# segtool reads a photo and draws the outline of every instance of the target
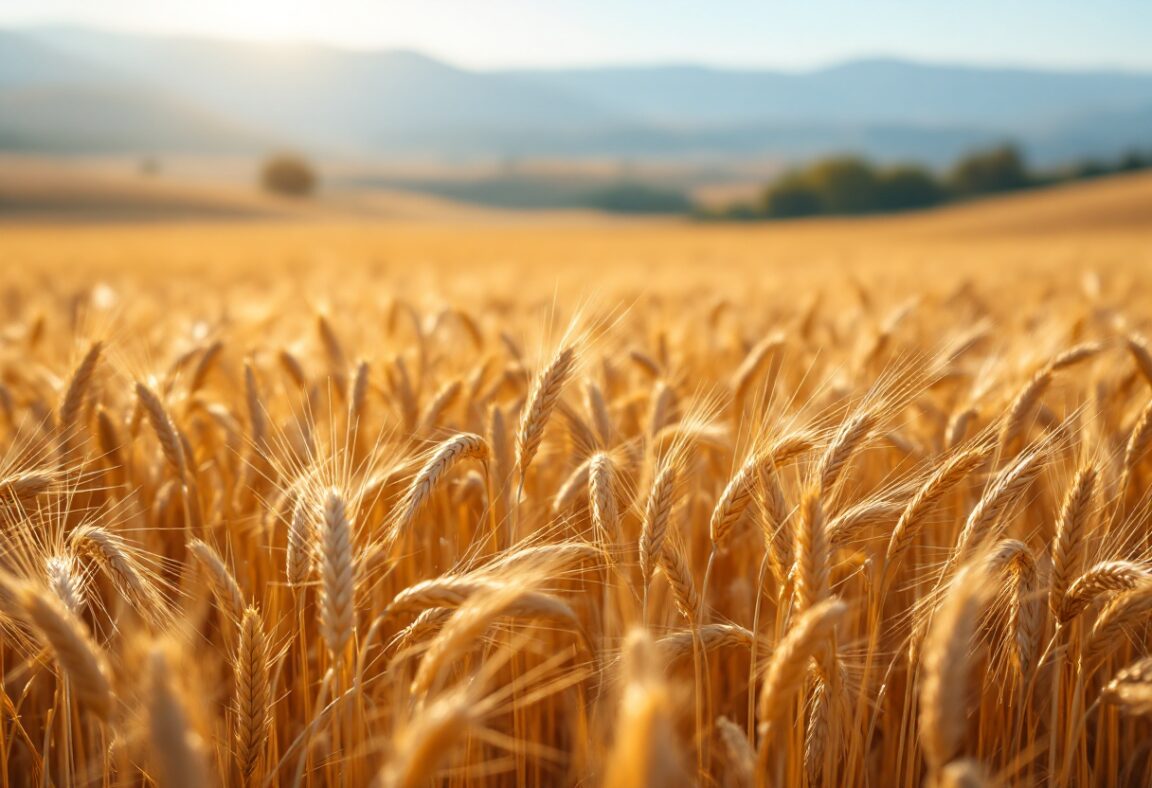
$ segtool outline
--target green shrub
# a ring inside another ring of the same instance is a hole
[[[948,180],[949,187],[956,195],[965,197],[1014,190],[1028,185],[1030,180],[1023,157],[1014,145],[1002,145],[989,149],[975,152],[959,160],[950,173]]]
[[[797,171],[785,175],[766,191],[764,198],[764,210],[767,217],[774,218],[791,218],[817,215],[825,210],[820,196],[810,183],[804,173]]]
[[[873,167],[862,159],[850,156],[839,156],[818,162],[810,170],[806,178],[818,195],[824,212],[834,214],[856,214],[872,212],[878,209],[880,194],[879,181]]]
[[[914,165],[902,165],[884,171],[880,174],[878,184],[877,209],[883,211],[899,211],[923,208],[938,204],[944,196],[941,186],[929,171]]]

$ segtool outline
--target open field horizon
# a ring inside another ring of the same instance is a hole
[[[247,187],[174,188],[174,199],[187,213],[184,218],[59,220],[54,214],[2,220],[0,260],[11,265],[67,265],[75,276],[86,277],[88,270],[130,273],[136,264],[156,275],[222,268],[276,276],[285,270],[307,271],[335,264],[346,270],[374,269],[381,274],[431,275],[438,267],[484,270],[548,268],[560,283],[566,276],[583,277],[585,267],[602,275],[625,270],[655,288],[691,273],[707,278],[717,268],[767,276],[840,274],[864,278],[876,271],[916,270],[934,278],[991,273],[1006,264],[1055,270],[1117,264],[1139,268],[1152,252],[1152,174],[1134,174],[974,201],[927,211],[878,217],[828,218],[765,223],[702,222],[682,219],[613,217],[590,211],[545,211],[529,213],[479,208],[401,194],[381,194],[350,203],[339,197],[306,202],[255,196]],[[188,195],[200,195],[223,219],[201,212]],[[248,213],[253,204],[270,212]],[[404,277],[389,286],[405,287]]]

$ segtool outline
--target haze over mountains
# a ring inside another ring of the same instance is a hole
[[[121,34],[80,28],[38,28],[0,32],[0,149],[58,153],[259,153],[277,145],[299,147],[319,155],[391,156],[416,155],[455,159],[504,157],[729,158],[766,157],[794,159],[841,151],[942,165],[973,146],[1008,139],[1020,141],[1034,162],[1043,165],[1085,156],[1114,156],[1127,147],[1152,147],[1152,73],[1068,72],[930,65],[882,59],[857,61],[813,71],[729,70],[695,66],[610,67],[567,70],[470,71],[409,51],[352,51],[312,45],[259,45],[216,40]]]

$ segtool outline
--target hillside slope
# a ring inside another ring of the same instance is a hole
[[[917,216],[891,220],[896,227],[903,223],[912,230],[934,233],[1043,234],[1102,233],[1121,231],[1152,233],[1152,171],[1073,183],[959,204]]]
[[[298,220],[399,221],[529,224],[542,228],[569,224],[575,216],[583,225],[610,224],[614,227],[690,227],[696,224],[682,219],[612,217],[590,211],[544,210],[527,212],[481,207],[398,188],[329,189],[308,200],[283,200],[263,194],[254,186],[253,162],[248,158],[170,159],[159,175],[142,175],[134,158],[69,159],[0,155],[0,219],[119,221],[147,220],[276,217]],[[1006,235],[1136,233],[1152,233],[1152,171],[1109,177],[983,199],[922,212],[886,216],[808,219],[747,224],[753,233],[819,239],[846,232],[856,236],[968,237]],[[721,223],[703,226],[730,227]]]
[[[0,147],[40,153],[71,153],[80,151],[92,154],[193,152],[206,153],[255,153],[275,146],[274,137],[251,131],[222,117],[152,91],[122,87],[111,88],[80,85],[48,85],[0,90]]]
[[[1152,74],[1099,71],[1069,72],[930,64],[895,60],[862,60],[810,71],[740,70],[677,65],[569,70],[487,71],[461,68],[416,52],[401,50],[347,50],[311,44],[272,45],[200,38],[136,35],[77,28],[36,28],[15,33],[0,31],[0,90],[90,89],[148,92],[270,138],[322,152],[466,158],[545,157],[662,159],[696,157],[796,159],[849,150],[887,160],[912,159],[943,166],[970,148],[1010,138],[1021,142],[1041,165],[1083,156],[1115,156],[1127,147],[1146,146],[1152,107]],[[87,144],[88,123],[103,123],[98,105],[71,126],[70,149],[81,154],[108,149],[98,127]],[[28,143],[26,138],[2,128],[10,113],[0,113],[0,149]],[[27,110],[49,115],[60,102],[50,93],[37,93],[47,106]],[[146,125],[127,138],[143,149],[142,136],[155,148]]]

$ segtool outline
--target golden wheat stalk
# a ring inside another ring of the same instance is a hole
[[[435,781],[438,768],[476,723],[475,702],[466,692],[458,691],[442,695],[421,706],[415,718],[407,722],[397,733],[391,749],[392,755],[373,783],[381,788],[418,788]]]
[[[188,544],[188,549],[205,572],[211,589],[223,616],[230,621],[236,623],[240,623],[246,604],[244,594],[225,561],[213,547],[198,539],[193,539]]]
[[[154,617],[162,612],[164,602],[127,542],[124,538],[98,525],[84,524],[72,531],[69,537],[69,544],[77,555],[86,557],[94,561],[116,586],[118,592],[145,614]]]
[[[1143,715],[1152,714],[1152,658],[1146,657],[1118,671],[1099,694],[1102,701],[1119,706],[1128,714]]]
[[[766,751],[768,737],[773,727],[787,714],[791,700],[801,687],[810,661],[828,641],[848,610],[847,603],[833,597],[824,600],[802,612],[775,648],[764,671],[764,677],[760,686],[757,710],[761,755]]]
[[[158,784],[175,788],[199,788],[212,783],[203,740],[192,727],[186,705],[172,685],[171,668],[162,650],[155,648],[151,653],[148,668],[148,695],[146,703],[147,721],[151,755],[158,773],[154,778]]]
[[[469,433],[461,433],[438,444],[413,479],[404,498],[393,526],[394,533],[401,533],[410,526],[419,510],[431,496],[441,479],[454,465],[466,459],[488,460],[489,454],[489,446],[482,436]]]
[[[954,454],[932,472],[905,507],[891,534],[885,556],[885,564],[889,571],[895,571],[906,553],[914,543],[920,529],[926,522],[925,517],[930,510],[946,493],[964,480],[985,461],[991,452],[991,445],[974,448]]]
[[[1066,623],[1079,615],[1102,596],[1129,590],[1152,579],[1152,568],[1140,563],[1121,560],[1101,562],[1092,566],[1071,583],[1067,591],[1062,597],[1057,617],[1059,622]]]
[[[673,695],[663,675],[662,652],[661,644],[654,644],[645,630],[633,630],[627,637],[623,649],[622,670],[624,685],[619,702],[616,724],[616,740],[606,758],[603,785],[607,788],[655,788],[689,784],[678,754],[681,749],[675,729]]]
[[[643,585],[646,590],[657,567],[661,562],[671,514],[675,501],[675,493],[677,478],[677,469],[675,463],[666,461],[661,464],[653,482],[646,503],[639,544],[639,560]]]
[[[27,584],[15,588],[15,595],[24,614],[53,654],[61,671],[82,707],[102,720],[109,720],[113,712],[114,696],[105,655],[92,639],[84,623],[57,598],[46,594]]]
[[[616,471],[610,455],[604,452],[598,452],[589,460],[588,473],[589,504],[592,515],[592,522],[599,541],[606,545],[618,544],[620,540],[618,505],[616,499]]]
[[[919,690],[919,719],[921,744],[930,773],[937,774],[962,752],[967,727],[968,672],[973,656],[973,640],[980,609],[984,602],[986,576],[982,570],[970,566],[957,573],[932,621],[923,645],[922,679]]]
[[[1096,485],[1097,471],[1095,466],[1090,463],[1081,467],[1074,477],[1062,504],[1052,548],[1052,566],[1049,583],[1049,606],[1054,615],[1059,616],[1070,585],[1083,560],[1084,544],[1089,530],[1092,501]]]
[[[70,555],[54,555],[45,560],[45,573],[48,587],[62,604],[74,615],[80,616],[86,604],[86,592],[84,578],[79,575],[75,559]]]
[[[233,666],[234,682],[233,702],[235,718],[236,763],[246,782],[254,781],[261,763],[263,746],[267,738],[271,721],[270,659],[269,646],[260,614],[254,607],[248,607],[244,612],[240,625],[239,639]]]
[[[60,454],[62,462],[66,462],[81,426],[81,411],[86,397],[91,387],[92,379],[104,345],[98,341],[92,343],[89,349],[72,375],[59,408],[58,425],[60,436]]]
[[[818,490],[807,490],[800,505],[795,530],[795,594],[796,608],[800,613],[827,599],[830,589],[830,544],[828,536],[826,518]]]
[[[754,486],[763,458],[753,451],[745,460],[726,485],[712,512],[709,522],[709,536],[714,549],[719,549],[726,543],[733,529],[745,513],[753,499]]]
[[[566,346],[559,351],[551,361],[533,380],[524,409],[517,435],[516,448],[516,465],[522,486],[528,469],[539,448],[546,425],[565,385],[575,368],[576,350],[571,346]]]
[[[353,550],[353,527],[347,516],[345,500],[338,489],[332,488],[326,492],[317,538],[316,551],[318,558],[320,581],[320,632],[333,662],[338,661],[353,633],[356,619],[356,601],[357,565]]]
[[[287,531],[286,543],[285,572],[288,585],[293,588],[300,588],[308,582],[315,564],[316,552],[316,530],[315,513],[301,497],[293,508]]]
[[[158,397],[154,392],[142,383],[136,383],[137,397],[159,441],[164,457],[178,474],[179,478],[183,481],[187,473],[183,445],[174,423]]]

